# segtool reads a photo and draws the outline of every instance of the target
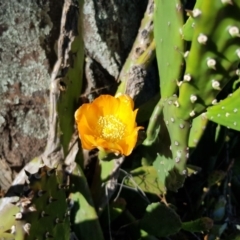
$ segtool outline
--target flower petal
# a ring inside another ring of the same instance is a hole
[[[96,141],[97,147],[102,148],[107,151],[117,153],[123,154],[123,150],[121,145],[117,143],[107,141],[103,139],[99,138]]]
[[[81,120],[84,116],[86,118],[89,125],[90,126],[95,126],[97,121],[100,116],[100,114],[99,110],[94,104],[90,103],[91,104],[83,104],[75,113],[75,118],[77,122],[81,124]]]
[[[100,114],[103,116],[109,115],[113,115],[118,111],[119,101],[114,97],[110,95],[101,95],[92,102],[93,105],[98,109]]]
[[[92,135],[94,133],[92,128],[89,125],[88,121],[85,116],[86,115],[80,114],[79,113],[76,117],[77,127],[78,125],[78,130],[80,137],[84,134],[88,134]]]
[[[137,127],[132,131],[133,132],[129,135],[123,140],[119,143],[121,146],[123,150],[123,154],[126,156],[130,155],[132,152],[136,144],[138,136],[138,133],[139,129],[142,129],[142,127]]]
[[[127,135],[131,134],[131,133],[137,125],[136,121],[136,117],[138,110],[137,108],[136,110],[131,112],[132,113],[128,115],[126,119],[123,120],[123,122],[126,126],[126,133]]]
[[[91,150],[95,148],[96,148],[96,146],[95,139],[93,135],[89,135],[85,134],[80,138],[81,140],[82,148],[87,150]]]
[[[132,111],[134,108],[134,104],[133,99],[129,96],[125,94],[124,95],[120,95],[120,96],[116,98],[120,100],[121,104],[125,106],[125,107],[129,107]]]

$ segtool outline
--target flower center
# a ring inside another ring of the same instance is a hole
[[[124,137],[125,133],[125,126],[118,118],[113,115],[108,115],[106,116],[101,116],[98,120],[98,127],[97,127],[100,137],[108,141],[110,141],[115,142],[120,140]]]

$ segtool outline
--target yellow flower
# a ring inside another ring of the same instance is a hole
[[[122,95],[118,97],[114,97],[109,95],[102,95],[95,99],[92,103],[84,104],[75,112],[75,117],[77,124],[78,128],[79,136],[81,140],[83,148],[89,150],[96,148],[103,149],[111,152],[118,153],[122,154],[126,156],[130,155],[137,142],[138,132],[142,127],[138,127],[135,121],[137,112],[137,110],[133,110],[134,106],[133,100],[127,95]]]

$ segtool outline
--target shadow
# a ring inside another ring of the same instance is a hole
[[[83,97],[87,98],[87,101],[92,101],[96,98],[102,94],[109,94],[114,95],[117,89],[118,85],[113,76],[109,74],[107,70],[103,68],[101,64],[95,60],[91,58],[88,58],[88,61],[83,64],[85,64],[84,69],[85,69],[85,73],[83,77],[83,93],[81,97],[82,98]]]
[[[120,68],[126,59],[136,37],[138,32],[138,30],[148,2],[147,0],[117,1],[119,0],[109,1],[104,1],[94,0],[95,17],[98,33],[103,41],[107,46],[110,51],[113,58]],[[120,56],[120,62],[115,58],[117,52]]]

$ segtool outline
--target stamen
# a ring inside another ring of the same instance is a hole
[[[113,115],[109,115],[105,116],[101,116],[98,120],[98,125],[97,129],[99,133],[100,137],[108,141],[116,142],[120,140],[124,137],[125,133],[126,126],[124,125],[120,119]]]

